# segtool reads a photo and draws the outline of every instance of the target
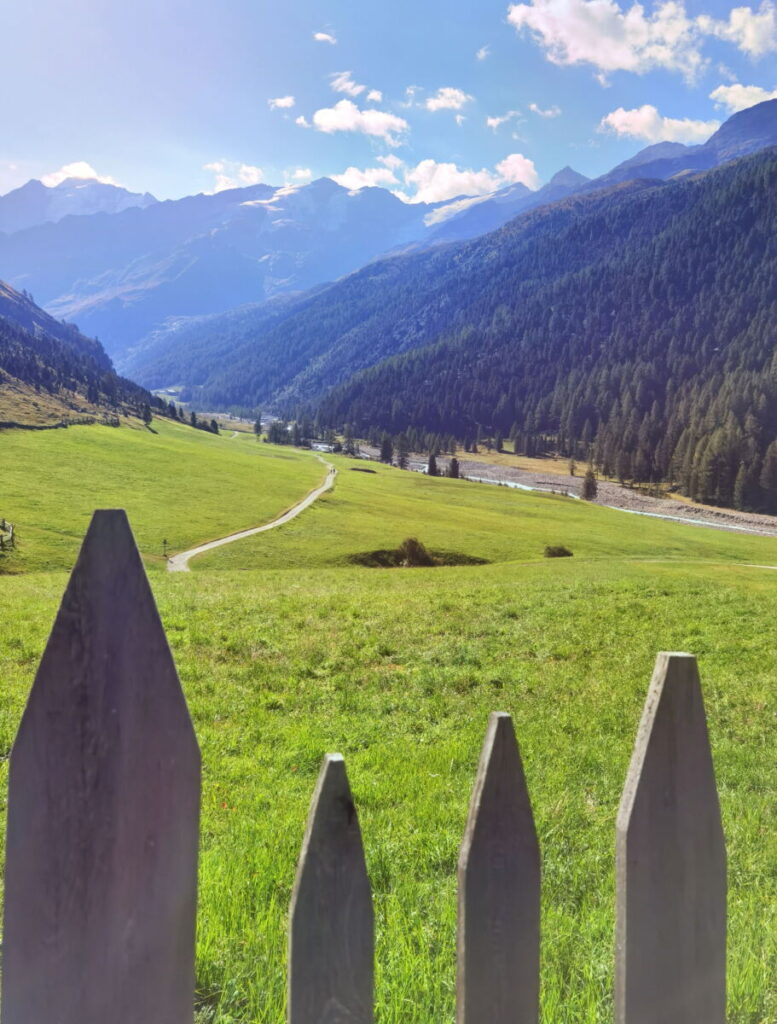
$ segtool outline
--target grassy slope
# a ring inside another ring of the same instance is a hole
[[[231,433],[217,436],[163,420],[154,420],[155,435],[143,428],[90,426],[43,432],[5,431],[0,437],[3,460],[0,514],[17,524],[21,546],[8,567],[17,572],[71,567],[93,508],[121,505],[127,509],[141,549],[150,564],[162,565],[162,540],[167,539],[171,553],[267,521],[300,499],[323,479],[324,468],[307,453],[269,447],[246,435],[231,439]]]
[[[374,474],[351,470],[354,460],[330,456],[340,471],[333,491],[321,498],[306,514],[274,533],[224,547],[191,562],[194,569],[282,568],[344,565],[352,554],[397,546],[406,536],[415,535],[430,548],[455,551],[493,561],[518,560],[525,561],[542,558],[545,544],[567,544],[578,558],[672,558],[752,561],[777,565],[777,540],[707,529],[628,514],[561,497],[408,473],[373,463]]]
[[[100,417],[104,411],[89,404],[83,396],[70,392],[51,395],[44,391],[36,391],[34,387],[0,370],[0,422],[23,424],[29,426],[49,426],[74,418],[86,416]]]
[[[279,531],[233,545],[201,560],[204,571],[181,577],[155,573],[153,584],[203,747],[204,789],[198,974],[200,1019],[224,1024],[275,1024],[282,1018],[285,914],[307,806],[323,752],[338,749],[346,755],[362,821],[377,910],[379,1021],[383,1024],[449,1024],[453,1019],[456,856],[488,711],[499,707],[514,714],[544,852],[543,1024],[602,1024],[610,1020],[614,821],[619,797],[656,650],[685,648],[699,655],[729,846],[731,931],[730,1020],[736,1024],[772,1024],[777,1018],[777,835],[777,760],[774,756],[775,665],[765,642],[777,614],[777,574],[734,564],[738,560],[777,564],[777,542],[627,516],[558,499],[385,471],[376,476],[342,470],[334,495]],[[66,578],[62,572],[22,575],[0,581],[0,672],[8,698],[0,708],[0,793],[5,794],[6,753]],[[535,559],[547,540],[569,543],[575,559],[500,562],[480,568],[386,571],[342,567],[347,553],[396,543],[411,532],[434,545],[499,559]],[[265,571],[214,571],[219,558]],[[60,479],[59,501],[69,498],[72,485]]]

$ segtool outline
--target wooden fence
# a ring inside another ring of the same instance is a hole
[[[192,1024],[200,763],[197,742],[159,616],[125,514],[118,510],[95,513],[62,602],[26,707],[10,760],[1,1024]],[[616,1024],[725,1024],[726,853],[696,660],[686,654],[660,654],[652,680],[617,820]],[[509,714],[493,714],[489,721],[459,862],[457,1024],[536,1024],[539,1012],[540,916],[540,853],[522,763]],[[329,754],[324,761],[312,803],[291,902],[289,928],[288,1019],[292,1024],[370,1024],[373,1020],[373,910],[359,824],[342,756]]]

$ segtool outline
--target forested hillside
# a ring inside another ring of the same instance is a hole
[[[55,320],[34,304],[29,297],[0,282],[0,422],[28,422],[31,409],[36,408],[35,425],[82,414],[132,412],[142,415],[145,407],[156,407],[158,411],[166,411],[164,404],[134,383],[118,376],[98,341],[84,337],[75,326]]]
[[[607,209],[623,192],[636,193],[664,188],[663,184],[637,181],[602,194],[577,197],[522,215],[500,231],[476,240],[411,255],[380,260],[313,296],[304,296],[290,305],[284,315],[259,322],[252,317],[218,332],[218,346],[230,335],[229,356],[217,364],[202,365],[204,383],[190,395],[202,407],[226,407],[268,403],[292,409],[301,402],[318,400],[329,388],[393,355],[425,346],[451,331],[466,328],[502,304],[512,302],[519,287],[533,292],[546,282],[585,265],[623,241],[609,234],[571,239],[568,245],[558,244],[558,239],[576,228],[585,211]],[[185,357],[186,348],[180,347],[179,360]]]
[[[638,481],[672,480],[696,500],[777,511],[777,154],[771,150],[701,176],[638,191],[613,192],[590,203],[571,201],[551,210],[535,238],[526,238],[526,218],[470,246],[450,248],[439,296],[448,295],[448,308],[442,316],[439,298],[426,294],[427,304],[417,302],[426,282],[412,263],[396,268],[397,284],[383,294],[384,312],[368,324],[352,322],[343,337],[396,338],[416,325],[437,340],[356,375],[320,402],[319,415],[325,425],[353,424],[359,432],[375,426],[396,434],[412,426],[468,440],[480,433],[512,435],[522,453],[550,449],[593,459],[602,472]]]

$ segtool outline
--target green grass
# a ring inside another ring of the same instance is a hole
[[[231,439],[231,432],[218,436],[164,420],[154,420],[154,434],[144,428],[90,426],[40,432],[1,431],[2,483],[0,490],[0,514],[18,525],[19,548],[7,565],[11,572],[70,568],[94,508],[124,506],[131,519],[139,545],[149,565],[162,565],[163,539],[167,540],[170,553],[270,520],[303,497],[323,479],[325,468],[308,453],[267,446],[246,435]]]
[[[564,497],[426,476],[373,464],[374,474],[352,471],[353,460],[330,456],[339,471],[334,490],[326,494],[302,516],[277,531],[218,549],[192,561],[194,570],[220,570],[322,567],[348,565],[350,556],[378,549],[396,548],[407,536],[417,536],[429,549],[450,550],[491,561],[543,559],[545,545],[567,545],[578,559],[649,558],[777,563],[777,538],[761,538],[623,513]]]
[[[363,830],[376,907],[378,1024],[451,1024],[454,1018],[455,867],[472,784],[489,711],[511,711],[521,746],[543,852],[543,1024],[605,1024],[611,1020],[614,817],[657,650],[689,650],[699,657],[729,850],[730,1024],[776,1024],[777,1011],[777,767],[774,734],[777,717],[777,671],[771,641],[777,609],[777,574],[736,563],[777,564],[777,542],[634,517],[554,498],[383,471],[375,477],[342,469],[333,495],[278,531],[237,543],[200,560],[202,570],[183,577],[156,573],[152,581],[202,746],[204,774],[198,969],[198,1020],[214,1024],[274,1024],[283,1019],[286,912],[306,813],[323,753],[339,749],[346,757]],[[0,756],[7,752],[67,575],[40,572],[0,579],[0,672],[6,698],[0,706]],[[494,565],[389,571],[346,565],[351,553],[394,546],[409,534],[431,546],[490,558]],[[576,553],[572,559],[543,559],[544,543],[565,543]],[[0,793],[5,794],[7,760],[1,757]]]

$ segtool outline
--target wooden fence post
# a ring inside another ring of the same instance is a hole
[[[459,861],[457,1024],[536,1024],[539,1012],[540,937],[540,853],[519,750],[509,714],[493,713],[489,721]]]
[[[65,593],[24,713],[10,762],[1,1024],[191,1024],[193,1015],[195,914],[200,780],[199,750],[170,651],[126,516],[122,510],[96,511]]]
[[[726,851],[700,682],[695,659],[688,654],[662,653],[658,657],[631,763],[617,821],[617,855],[616,1023],[628,1024],[726,1024]]]
[[[373,1024],[374,930],[371,890],[367,874],[360,830],[343,759],[338,753],[325,757],[312,802],[295,881],[290,911],[288,980],[288,1024]]]

